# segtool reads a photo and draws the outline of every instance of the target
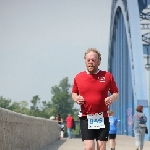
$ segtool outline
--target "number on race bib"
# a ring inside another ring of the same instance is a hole
[[[88,121],[88,129],[96,129],[105,128],[104,121],[103,113],[99,113],[94,115],[92,114],[87,115]]]

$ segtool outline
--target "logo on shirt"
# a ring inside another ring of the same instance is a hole
[[[98,77],[99,81],[101,82],[105,82],[105,77]]]

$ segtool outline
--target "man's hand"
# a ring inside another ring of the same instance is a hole
[[[80,105],[84,104],[84,98],[81,96],[76,96],[74,99],[75,102]]]
[[[117,93],[113,93],[112,95],[106,98],[105,99],[105,103],[108,107],[110,105],[118,99],[118,95],[120,94]]]
[[[108,98],[105,98],[105,103],[108,107],[112,102],[112,99],[110,97],[106,97]]]

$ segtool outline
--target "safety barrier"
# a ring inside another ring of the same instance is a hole
[[[16,113],[12,111],[1,108],[0,109],[0,150],[40,150],[45,147],[59,138],[58,123],[55,121],[42,118],[29,116],[22,114]]]

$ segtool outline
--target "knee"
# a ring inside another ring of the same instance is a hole
[[[93,150],[93,147],[91,146],[84,146],[84,150]]]
[[[95,150],[95,148],[94,143],[87,143],[85,144],[84,142],[84,150]]]
[[[104,141],[99,141],[97,144],[97,149],[100,150],[106,150],[106,142]]]

